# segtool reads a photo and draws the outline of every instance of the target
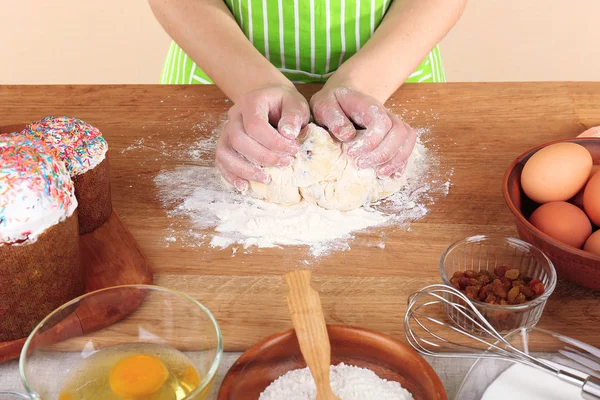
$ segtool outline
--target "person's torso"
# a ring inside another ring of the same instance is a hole
[[[289,79],[294,82],[324,82],[345,61],[357,52],[368,41],[383,19],[393,0],[224,0],[244,34],[261,53]],[[213,83],[211,78],[173,41],[166,57],[160,83],[190,84],[195,83],[207,84]],[[408,79],[407,82],[445,82],[445,77],[439,49],[437,45],[427,56]]]
[[[329,75],[364,45],[381,22],[392,0],[224,0],[244,33],[257,49],[273,64],[293,80],[300,81],[321,80]]]

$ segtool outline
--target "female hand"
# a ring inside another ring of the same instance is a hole
[[[374,98],[357,90],[342,86],[336,86],[330,87],[326,84],[321,91],[317,92],[312,98],[310,102],[313,115],[318,124],[325,127],[338,139],[343,142],[347,142],[355,138],[357,132],[354,125],[365,128],[365,133],[348,148],[348,157],[356,159],[358,168],[376,168],[378,178],[385,178],[390,176],[399,177],[403,171],[416,142],[416,134],[414,130],[397,116],[389,113],[381,102]]]
[[[307,101],[293,86],[273,86],[256,90],[241,96],[239,101],[228,111],[228,119],[224,125],[216,146],[216,165],[225,179],[237,189],[243,191],[247,189],[249,180],[265,183],[270,183],[270,177],[260,166],[285,167],[291,165],[294,155],[300,150],[295,140],[301,130],[309,121],[310,113]]]

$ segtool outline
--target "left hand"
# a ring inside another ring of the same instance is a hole
[[[326,84],[321,91],[317,92],[310,100],[311,110],[316,122],[327,129],[338,139],[343,142],[347,142],[355,138],[357,132],[353,124],[365,129],[363,136],[354,142],[348,149],[348,156],[355,159],[359,168],[374,168],[379,178],[399,177],[403,171],[416,143],[416,134],[414,130],[397,116],[387,111],[383,104],[376,99],[362,92],[342,86],[330,87]]]

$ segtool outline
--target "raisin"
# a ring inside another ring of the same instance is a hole
[[[505,277],[502,277],[498,278],[500,282],[502,282],[503,287],[508,291],[512,286],[512,281],[508,279]]]
[[[540,282],[533,285],[532,289],[537,297],[543,294],[545,290],[543,283]]]
[[[540,283],[542,283],[540,279],[534,278],[536,279],[532,279],[528,282],[528,286],[532,287],[537,284]]]
[[[489,294],[493,292],[493,288],[492,284],[488,284],[484,286],[483,286],[480,291],[480,295],[484,297],[484,298]]]
[[[496,296],[492,294],[489,294],[485,299],[485,303],[491,304],[495,304],[497,300]]]
[[[450,281],[451,283],[455,288],[460,290],[459,278],[455,277],[452,277]]]
[[[525,295],[521,293],[519,293],[516,297],[514,301],[515,304],[522,304],[527,301],[526,300]]]
[[[520,286],[520,292],[525,295],[528,299],[532,299],[535,295],[535,293],[533,289],[528,286]]]
[[[479,275],[478,274],[476,271],[472,270],[468,270],[464,271],[464,276],[468,277],[469,278],[475,278]]]
[[[478,279],[479,282],[484,285],[489,283],[492,281],[491,277],[487,274],[483,274],[485,275],[481,275]]]
[[[514,302],[518,295],[521,293],[519,287],[514,287],[510,289],[507,295],[507,300],[510,302]]]
[[[498,297],[502,298],[503,299],[507,297],[507,293],[508,291],[499,279],[496,279],[492,284],[493,293]]]
[[[455,271],[452,277],[455,278],[460,278],[464,276],[464,273],[460,271],[456,271],[456,273]]]
[[[466,287],[470,285],[470,279],[466,277],[463,277],[459,279],[459,284],[462,290],[463,288],[463,291]]]
[[[465,290],[466,293],[469,298],[473,298],[477,297],[479,292],[480,288],[479,286],[467,286]]]
[[[504,277],[505,274],[508,269],[508,267],[504,266],[499,266],[494,269],[495,276],[496,275],[499,277]]]
[[[510,280],[516,280],[519,278],[520,272],[518,269],[510,269],[506,271],[504,277]]]

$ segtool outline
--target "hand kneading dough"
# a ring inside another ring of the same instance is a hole
[[[299,137],[300,150],[291,166],[284,168],[266,168],[272,179],[269,185],[250,181],[248,195],[271,202],[286,205],[298,204],[303,198],[324,208],[346,211],[358,208],[380,200],[396,192],[402,187],[404,180],[394,178],[378,179],[374,168],[358,169],[354,160],[350,160],[347,156],[346,151],[347,146],[335,141],[327,131],[313,124],[309,124],[301,133]]]

